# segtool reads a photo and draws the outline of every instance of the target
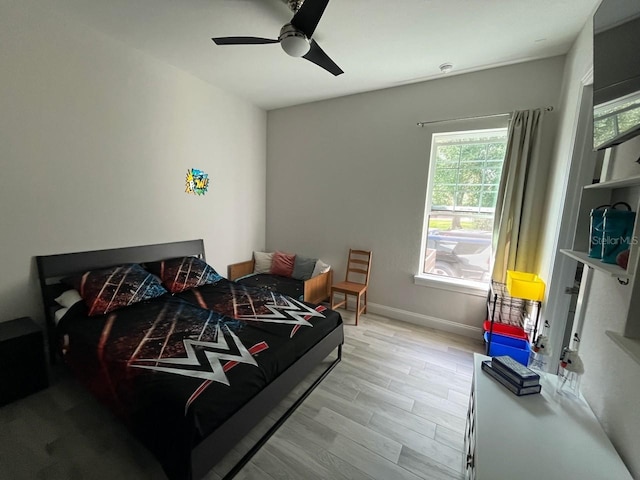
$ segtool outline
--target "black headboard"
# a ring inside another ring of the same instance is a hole
[[[55,362],[57,344],[55,330],[54,311],[56,304],[54,300],[61,292],[59,281],[61,277],[94,269],[99,269],[111,266],[130,263],[142,263],[184,256],[197,256],[205,260],[203,239],[139,246],[40,256],[36,256],[36,260],[45,314],[50,357],[51,363]]]

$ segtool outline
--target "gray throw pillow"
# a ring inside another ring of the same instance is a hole
[[[254,251],[254,274],[263,273],[270,273],[274,252],[260,252]]]
[[[311,278],[317,259],[310,258],[296,255],[294,263],[294,267],[292,275],[291,274],[292,278],[305,281]]]

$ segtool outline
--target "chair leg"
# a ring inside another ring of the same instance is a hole
[[[363,313],[366,314],[367,312],[367,292],[365,289],[364,296],[364,308]]]
[[[360,303],[361,299],[360,295],[356,295],[356,306],[355,321],[355,325],[358,326],[359,317],[360,313]]]
[[[331,294],[331,309],[334,310],[342,305],[342,302],[336,301],[335,296],[335,294],[339,292],[336,292],[332,291]]]
[[[346,303],[347,299],[347,295],[345,293],[344,296],[344,301],[338,301],[338,303],[335,299],[335,294],[338,293],[342,294],[342,292],[339,292],[331,291],[330,295],[330,299],[331,309],[334,310],[344,305],[345,310],[347,310],[347,306]]]

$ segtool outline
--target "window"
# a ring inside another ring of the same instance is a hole
[[[491,246],[494,215],[507,140],[507,128],[500,128],[460,132],[433,133],[427,193],[420,274],[466,280],[472,282],[487,282],[490,278]]]
[[[597,148],[633,129],[640,125],[640,91],[616,100],[596,106],[594,110],[594,148]]]

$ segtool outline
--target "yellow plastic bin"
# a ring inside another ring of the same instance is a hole
[[[545,284],[536,274],[507,270],[507,280],[506,287],[508,292],[511,297],[519,298],[536,301],[540,301],[543,299],[545,288]]]

